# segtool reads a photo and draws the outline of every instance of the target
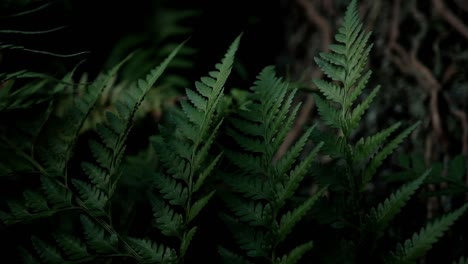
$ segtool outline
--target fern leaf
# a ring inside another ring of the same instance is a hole
[[[69,235],[61,234],[57,234],[56,233],[55,238],[58,244],[65,254],[70,260],[79,260],[89,256],[86,246],[77,238]]]
[[[70,191],[66,187],[62,185],[54,179],[48,177],[42,176],[41,179],[41,186],[43,190],[49,204],[52,205],[52,208],[56,208],[71,207],[72,205],[71,201],[72,195]]]
[[[184,100],[185,101],[181,101],[181,105],[182,109],[187,117],[194,125],[203,124],[205,119],[204,113],[196,108],[188,102]]]
[[[88,143],[93,156],[98,163],[101,167],[107,169],[105,170],[110,170],[109,166],[112,162],[112,157],[113,155],[111,149],[109,149],[99,142],[95,140],[91,139]]]
[[[405,241],[403,245],[399,244],[394,252],[392,252],[388,260],[388,263],[415,263],[418,258],[424,255],[443,234],[459,217],[463,215],[468,208],[468,204],[465,205],[433,222],[426,225],[419,233],[415,233],[412,238]]]
[[[194,202],[192,206],[189,209],[187,217],[186,224],[190,223],[200,212],[206,205],[213,195],[214,195],[215,191],[213,191],[208,194]]]
[[[338,66],[346,66],[347,62],[346,63],[346,58],[345,56],[341,54],[337,54],[331,53],[321,52],[319,55],[321,58],[329,62]]]
[[[333,107],[327,102],[323,100],[320,96],[316,95],[314,95],[314,99],[319,113],[324,123],[330,126],[339,129],[343,128],[342,127],[342,118],[338,110]]]
[[[61,255],[58,250],[54,247],[46,243],[40,239],[34,236],[30,238],[35,249],[42,261],[46,263],[57,264],[55,263],[60,264],[64,262],[64,261]]]
[[[377,169],[382,163],[386,157],[392,153],[405,138],[419,126],[420,122],[420,121],[411,126],[406,129],[384,147],[383,147],[381,151],[376,154],[369,164],[365,170],[363,174],[363,181],[361,187],[362,189],[369,182],[375,173]]]
[[[246,198],[254,200],[269,200],[273,197],[273,192],[268,184],[262,179],[258,177],[244,177],[238,175],[237,177],[233,177],[229,176],[224,177],[224,182],[233,188],[237,192],[239,192]]]
[[[376,224],[379,229],[383,230],[394,217],[395,215],[399,213],[401,209],[415,192],[419,188],[430,173],[430,170],[429,170],[415,180],[407,184],[400,188],[395,192],[390,195],[383,203],[379,204],[376,208],[372,208],[369,216]]]
[[[344,68],[335,65],[329,62],[328,61],[318,57],[315,57],[314,59],[318,66],[322,69],[326,76],[327,76],[333,80],[336,81],[344,82],[346,77],[346,73]]]
[[[380,89],[380,86],[377,86],[377,87],[373,89],[370,95],[366,97],[366,99],[353,110],[349,119],[349,123],[347,126],[349,131],[352,131],[357,128],[365,111],[367,110]]]
[[[349,109],[355,101],[362,93],[363,89],[365,88],[372,73],[372,71],[370,70],[368,70],[365,75],[360,78],[358,82],[353,89],[346,100],[343,106],[344,109]]]
[[[190,101],[196,108],[202,110],[200,111],[205,111],[208,103],[206,98],[205,100],[205,98],[194,91],[190,89],[186,89],[186,93],[187,97]]]
[[[232,252],[228,250],[223,247],[219,246],[218,248],[218,252],[221,257],[222,258],[224,263],[235,264],[253,264],[243,257]]]
[[[265,146],[261,140],[242,135],[242,134],[235,131],[231,129],[228,129],[228,135],[242,148],[246,151],[255,153],[259,153],[261,154],[266,153]]]
[[[173,263],[177,260],[177,256],[175,250],[152,242],[151,240],[145,239],[131,238],[127,238],[127,239],[140,257],[143,261],[143,263]]]
[[[298,103],[293,109],[291,109],[289,116],[287,116],[283,123],[278,124],[278,126],[276,134],[271,135],[272,137],[270,140],[271,144],[266,145],[270,147],[267,148],[268,159],[272,159],[274,154],[276,154],[276,153],[279,148],[284,142],[284,140],[288,133],[290,132],[293,125],[296,117],[302,103]]]
[[[279,176],[282,177],[286,172],[290,170],[292,166],[300,154],[307,142],[309,138],[316,126],[316,124],[305,131],[301,137],[299,139],[288,151],[275,165],[277,171]]]
[[[72,179],[72,182],[77,189],[79,193],[81,199],[86,207],[103,215],[104,215],[104,210],[108,200],[109,200],[108,196],[104,192],[92,185],[80,180]]]
[[[227,158],[235,165],[237,166],[245,172],[254,174],[257,173],[262,173],[264,168],[260,165],[262,164],[261,157],[259,156],[243,153],[234,152],[229,150],[225,150],[224,153]]]
[[[31,191],[24,191],[23,195],[25,199],[25,204],[29,211],[34,212],[32,213],[38,212],[45,211],[49,209],[46,198],[40,193],[39,192]]]
[[[110,183],[109,173],[100,167],[88,162],[84,162],[80,165],[85,173],[94,185],[98,188],[105,191]]]
[[[337,85],[327,81],[319,79],[316,79],[312,81],[316,86],[323,94],[327,99],[339,104],[343,104],[342,103],[344,96],[344,90],[340,87]]]
[[[260,123],[249,120],[233,117],[230,119],[230,123],[236,130],[241,131],[245,134],[251,136],[255,137],[259,137],[263,135]]]
[[[28,211],[26,207],[21,202],[12,200],[10,201],[8,201],[7,204],[10,210],[12,216],[17,219],[26,219],[30,217],[31,215]]]
[[[251,226],[268,226],[271,222],[272,209],[271,205],[260,202],[256,202],[250,201],[251,202],[246,202],[240,199],[232,197],[232,198],[227,200],[228,204],[231,208],[231,209],[236,215],[240,221],[247,223]]]
[[[104,124],[100,123],[96,125],[96,129],[95,129],[104,145],[106,147],[109,149],[114,149],[119,141],[119,133],[111,128],[106,124]]]
[[[402,124],[398,122],[388,128],[381,131],[372,136],[365,138],[361,138],[356,144],[353,155],[353,163],[359,163],[369,158],[377,152],[378,148],[383,142],[385,140]]]
[[[218,162],[222,155],[223,154],[218,154],[206,167],[200,174],[197,178],[194,184],[192,192],[195,193],[201,188],[203,184],[207,177],[211,174]]]
[[[164,199],[168,200],[170,204],[175,205],[184,206],[187,201],[189,196],[188,192],[188,188],[183,186],[183,185],[172,178],[166,176],[161,174],[156,176],[155,182],[161,194],[163,195]]]
[[[81,215],[80,218],[83,228],[85,236],[86,242],[90,249],[94,250],[98,253],[105,254],[113,253],[117,252],[115,243],[112,238],[113,237],[106,236],[106,231],[102,227],[97,225],[90,219],[86,215]]]
[[[87,117],[96,103],[105,88],[110,82],[119,69],[129,58],[129,56],[114,67],[106,74],[99,75],[97,79],[88,87],[83,97],[79,97],[75,102],[75,105],[67,112],[63,118],[65,120],[64,124],[59,131],[59,135],[49,136],[54,141],[50,142],[50,147],[45,150],[43,155],[40,156],[44,157],[44,165],[49,174],[55,176],[64,176],[67,162],[70,160],[75,142],[82,127]]]
[[[303,179],[315,158],[318,152],[323,145],[323,142],[320,142],[308,155],[303,161],[302,161],[291,171],[286,183],[284,190],[278,192],[278,197],[276,203],[282,206],[286,200],[290,198],[294,193],[299,186],[300,183]]]
[[[327,188],[323,188],[309,198],[296,208],[292,211],[288,212],[282,216],[279,226],[278,234],[279,238],[279,242],[284,241],[292,230],[295,225],[307,214],[318,199],[322,196],[326,189]]]
[[[313,248],[313,244],[312,242],[308,242],[296,247],[287,254],[276,260],[275,263],[282,264],[296,264],[303,256],[303,255],[309,251]]]
[[[182,259],[185,255],[188,249],[193,237],[195,234],[197,230],[197,227],[192,227],[188,232],[184,233],[184,235],[181,242],[180,251],[180,255]]]
[[[158,199],[152,199],[153,212],[154,212],[155,225],[159,228],[164,235],[169,236],[179,236],[183,223],[183,218],[181,214],[177,213],[169,206],[162,201]]]

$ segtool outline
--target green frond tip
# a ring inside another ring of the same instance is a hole
[[[437,242],[443,234],[455,221],[463,215],[468,208],[468,202],[458,209],[448,214],[433,222],[426,225],[419,233],[415,233],[412,238],[405,241],[404,244],[399,244],[394,252],[391,253],[387,263],[416,263],[416,260],[427,253],[432,248],[433,244]]]
[[[366,185],[372,178],[377,170],[383,162],[403,141],[407,137],[419,126],[421,122],[419,121],[414,124],[406,129],[398,135],[378,152],[370,162],[366,169],[364,170],[363,175],[363,181],[361,186],[361,190],[364,190]]]
[[[371,221],[374,221],[380,231],[383,231],[390,221],[399,213],[401,209],[415,192],[417,191],[424,181],[428,176],[432,170],[427,170],[423,175],[419,177],[415,180],[405,185],[392,194],[382,203],[377,206],[377,208],[373,208],[370,213]]]
[[[308,242],[296,247],[287,254],[282,257],[278,259],[273,263],[282,264],[296,264],[302,258],[304,254],[311,250],[313,248],[313,244],[312,242]]]

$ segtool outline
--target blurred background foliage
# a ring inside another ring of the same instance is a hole
[[[125,83],[135,80],[166,56],[175,45],[187,40],[186,45],[161,82],[149,94],[143,106],[131,140],[129,151],[136,153],[146,150],[140,136],[151,134],[156,122],[162,117],[165,108],[175,103],[183,90],[205,73],[223,52],[224,47],[241,32],[245,32],[235,67],[227,89],[235,95],[252,83],[255,76],[266,64],[276,65],[282,75],[299,86],[301,91],[298,101],[302,101],[304,106],[284,148],[294,141],[302,127],[315,122],[316,111],[310,91],[315,90],[311,80],[322,76],[313,59],[319,52],[327,50],[340,23],[348,0],[333,0],[181,1],[149,0],[127,1],[55,0],[0,0],[0,108],[2,121],[7,119],[6,112],[23,110],[54,97],[60,98],[56,112],[60,116],[73,96],[80,96],[80,86],[132,53],[133,58],[103,96],[87,127],[92,130],[93,120],[99,121],[104,110],[112,106],[114,96]],[[412,205],[418,210],[407,210],[408,214],[423,212],[423,218],[429,219],[451,210],[451,200],[468,199],[468,47],[468,3],[462,0],[360,0],[360,12],[368,29],[373,31],[372,41],[374,45],[369,66],[373,72],[372,83],[382,84],[383,88],[366,116],[366,121],[355,136],[359,137],[377,132],[398,121],[410,124],[420,119],[424,123],[387,163],[380,178],[369,187],[376,200],[393,190],[393,183],[407,181],[428,167],[433,167],[433,180],[418,202]],[[74,75],[65,85],[57,86],[57,81],[74,69]],[[448,246],[432,251],[434,255],[442,252],[462,250]],[[34,95],[27,100],[18,102],[25,94]],[[467,232],[466,227],[457,226],[457,232]],[[401,173],[390,177],[385,176],[395,172]]]

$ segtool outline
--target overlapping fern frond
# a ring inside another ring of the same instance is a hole
[[[386,263],[416,263],[419,258],[423,256],[431,249],[432,245],[438,241],[445,231],[447,231],[454,222],[464,214],[468,208],[468,204],[464,204],[463,206],[450,213],[445,215],[433,222],[429,223],[417,233],[413,234],[412,238],[407,240],[402,244],[398,244],[396,250],[391,253],[387,259]]]
[[[209,72],[209,77],[202,77],[200,81],[195,83],[195,89],[186,89],[187,100],[181,101],[181,109],[175,109],[171,116],[169,125],[159,127],[161,134],[153,137],[152,141],[158,153],[163,169],[155,177],[155,187],[161,195],[153,200],[155,223],[156,227],[166,236],[174,236],[178,238],[180,243],[180,248],[177,253],[179,261],[183,259],[197,228],[191,223],[206,205],[213,195],[215,191],[207,191],[203,188],[205,181],[210,175],[220,158],[220,154],[212,157],[210,151],[223,119],[219,105],[224,95],[224,85],[231,71],[234,60],[235,53],[239,46],[240,36],[231,44],[220,64],[216,64],[214,71]]]
[[[361,190],[365,189],[366,185],[371,179],[383,162],[418,125],[418,123],[406,129],[385,145],[384,143],[401,124],[398,123],[372,136],[362,138],[354,145],[350,142],[352,133],[358,128],[363,115],[370,105],[380,89],[378,84],[365,99],[357,104],[357,100],[362,95],[371,76],[371,70],[364,71],[373,44],[368,44],[371,32],[365,32],[357,10],[357,1],[353,0],[348,6],[343,23],[335,37],[337,44],[330,45],[331,52],[320,52],[320,56],[315,58],[317,64],[329,79],[318,79],[313,82],[321,93],[314,95],[319,113],[325,124],[340,130],[343,134],[324,141],[326,154],[348,160],[348,166],[355,166],[354,170],[360,174],[354,182],[350,183]]]
[[[111,74],[99,76],[93,84],[88,87],[82,97],[78,97],[74,104],[64,116],[66,122],[58,124],[60,129],[58,134],[54,137],[50,137],[49,148],[43,146],[40,153],[43,160],[43,165],[37,162],[39,169],[42,190],[24,191],[24,202],[8,201],[10,212],[1,212],[1,221],[8,224],[40,217],[50,216],[65,209],[78,209],[92,218],[82,217],[82,221],[85,228],[85,237],[89,245],[94,251],[87,255],[85,248],[79,239],[65,234],[56,234],[57,247],[44,242],[40,238],[34,237],[32,241],[40,258],[44,263],[63,263],[68,260],[81,259],[90,259],[109,253],[127,252],[120,256],[130,256],[142,262],[146,257],[144,250],[145,244],[138,240],[133,240],[134,249],[127,241],[122,240],[109,223],[113,215],[109,203],[117,185],[121,172],[120,165],[125,152],[126,141],[131,128],[135,114],[145,95],[161,75],[181,46],[181,44],[158,66],[152,69],[145,78],[140,80],[126,90],[116,105],[117,112],[108,112],[106,116],[106,122],[98,125],[96,129],[99,140],[90,139],[89,144],[93,160],[82,162],[81,166],[89,181],[78,178],[76,173],[71,174],[67,166],[72,157],[75,143],[88,114],[111,78]],[[121,65],[120,63],[110,72],[115,74]],[[108,236],[110,236],[111,242],[106,242]],[[117,246],[117,241],[121,246]]]
[[[223,218],[230,228],[240,248],[244,257],[221,247],[218,251],[226,261],[234,260],[240,263],[246,263],[243,259],[260,260],[257,258],[269,259],[274,263],[296,263],[312,246],[311,242],[295,247],[282,257],[278,248],[286,239],[296,225],[309,211],[325,189],[321,190],[298,205],[290,208],[291,200],[305,176],[322,144],[318,143],[312,151],[303,158],[301,156],[311,133],[314,127],[309,128],[293,146],[280,159],[274,160],[278,150],[291,128],[300,105],[291,108],[292,103],[296,90],[288,88],[288,83],[275,76],[274,68],[270,66],[263,69],[252,87],[248,98],[249,102],[244,110],[240,109],[230,120],[230,126],[227,132],[241,150],[225,150],[230,162],[236,165],[238,169],[226,175],[225,181],[236,195],[224,195],[225,200],[233,215],[224,215]]]
[[[356,0],[352,0],[347,9],[343,23],[335,37],[337,43],[330,46],[331,52],[321,54],[315,60],[328,78],[313,81],[320,93],[314,95],[318,111],[324,123],[333,129],[337,129],[341,132],[334,136],[316,132],[314,138],[324,140],[323,152],[336,160],[327,164],[318,165],[321,171],[331,172],[332,176],[320,177],[320,182],[330,183],[331,197],[321,208],[325,212],[332,208],[321,220],[350,233],[353,239],[344,239],[335,245],[346,244],[343,254],[349,256],[351,262],[365,260],[358,252],[365,252],[371,257],[378,238],[384,235],[389,223],[401,210],[411,197],[423,184],[429,173],[428,171],[421,176],[396,191],[382,203],[372,209],[370,214],[364,211],[367,204],[363,201],[364,193],[383,162],[418,126],[419,121],[405,129],[397,135],[393,135],[402,124],[397,123],[371,136],[360,138],[353,144],[353,135],[360,123],[362,117],[378,93],[380,85],[370,91],[369,95],[358,102],[371,77],[371,70],[364,71],[372,45],[367,45],[371,33],[365,32],[359,17]],[[407,263],[424,254],[442,234],[462,213],[464,209],[460,209],[443,218],[440,222],[429,226],[393,254],[395,263]]]

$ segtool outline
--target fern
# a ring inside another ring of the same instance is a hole
[[[93,184],[89,184],[77,179],[73,179],[73,183],[79,192],[79,196],[86,208],[101,215],[105,214],[105,210],[108,202],[115,190],[117,182],[120,176],[120,166],[125,150],[125,145],[135,114],[145,95],[161,75],[172,59],[177,53],[180,47],[180,45],[157,67],[150,71],[144,79],[140,80],[122,94],[120,99],[117,103],[117,113],[108,112],[106,116],[106,123],[100,124],[96,127],[96,131],[102,141],[92,140],[89,145],[94,158],[98,161],[98,166],[91,163],[82,163],[82,167],[85,173]]]
[[[162,169],[155,177],[155,187],[162,196],[153,198],[153,206],[156,226],[164,235],[178,237],[180,247],[177,253],[177,261],[182,261],[198,228],[192,226],[192,222],[207,204],[215,192],[206,192],[203,187],[206,180],[212,172],[220,158],[219,154],[211,160],[210,150],[222,122],[223,117],[219,109],[219,104],[223,97],[224,85],[231,71],[235,53],[238,48],[240,36],[234,40],[221,62],[215,66],[216,70],[209,73],[209,77],[202,77],[200,82],[196,82],[194,90],[186,89],[187,100],[180,101],[181,109],[174,109],[169,125],[160,127],[161,134],[151,138],[155,148],[160,154]]]
[[[9,200],[10,213],[1,212],[1,220],[8,224],[40,217],[50,216],[60,211],[72,209],[77,209],[90,215],[93,220],[82,217],[82,223],[87,244],[93,252],[89,252],[79,238],[58,232],[55,236],[58,247],[46,243],[37,237],[33,237],[32,241],[41,260],[47,263],[63,263],[64,259],[73,260],[93,259],[101,255],[120,253],[124,251],[120,256],[131,257],[140,260],[144,257],[140,256],[113,228],[109,223],[112,216],[111,208],[109,202],[116,188],[121,172],[120,165],[125,152],[125,144],[136,112],[149,88],[154,84],[172,59],[178,53],[179,45],[159,66],[154,68],[144,79],[140,80],[122,94],[117,106],[118,113],[107,112],[106,123],[100,124],[95,128],[100,140],[90,140],[90,149],[97,164],[90,162],[82,162],[82,169],[91,182],[69,176],[67,165],[72,157],[74,144],[87,117],[100,94],[121,65],[114,67],[110,74],[100,76],[85,92],[83,96],[78,98],[75,103],[64,116],[67,120],[59,134],[50,141],[51,147],[47,150],[44,146],[40,152],[43,159],[44,168],[40,170],[41,175],[42,191],[24,191],[24,204]],[[73,183],[75,188],[70,188],[69,181]],[[50,126],[54,124],[45,124]]]
[[[425,254],[432,246],[453,223],[465,213],[468,208],[468,204],[466,204],[454,211],[427,225],[420,232],[413,235],[412,238],[407,240],[402,244],[398,244],[396,250],[391,253],[387,260],[387,263],[416,263],[416,260]]]
[[[236,165],[238,170],[228,174],[224,177],[226,182],[237,195],[223,194],[224,199],[234,216],[224,215],[223,218],[230,228],[237,242],[247,258],[241,256],[224,249],[218,251],[224,260],[245,263],[249,258],[253,261],[268,260],[272,263],[297,263],[302,256],[312,247],[310,242],[294,248],[282,257],[278,257],[280,251],[278,247],[283,243],[300,220],[304,218],[318,199],[324,193],[324,188],[296,207],[291,210],[286,210],[313,161],[322,144],[317,144],[313,151],[302,160],[300,158],[310,135],[314,127],[309,128],[287,153],[282,156],[279,160],[275,160],[275,156],[292,125],[299,106],[290,109],[296,91],[288,89],[288,84],[275,76],[274,68],[270,66],[263,69],[251,89],[247,100],[250,102],[246,108],[238,110],[230,119],[231,126],[226,130],[242,151],[238,152],[231,150],[225,151],[229,161]]]
[[[339,130],[338,134],[334,136],[315,133],[314,139],[319,139],[324,141],[323,153],[336,160],[328,164],[318,164],[317,169],[322,172],[332,172],[333,176],[319,178],[320,182],[330,185],[331,199],[321,207],[324,211],[322,220],[341,229],[343,233],[348,232],[353,239],[343,237],[340,242],[349,245],[343,249],[343,256],[349,256],[351,262],[364,261],[363,254],[373,255],[376,248],[376,240],[382,236],[389,223],[407,202],[412,194],[422,185],[428,173],[401,188],[367,214],[364,193],[378,170],[385,160],[418,126],[420,122],[415,123],[396,135],[393,135],[400,126],[399,122],[371,136],[358,139],[355,144],[353,138],[364,114],[376,97],[380,89],[379,85],[370,91],[367,97],[358,102],[358,98],[362,97],[371,76],[371,70],[365,70],[372,45],[368,43],[371,34],[365,31],[359,17],[356,0],[352,0],[347,8],[343,23],[335,37],[337,43],[330,46],[331,51],[327,53],[321,53],[315,59],[317,64],[329,79],[313,80],[319,92],[314,96],[318,111],[324,124],[330,128]]]
[[[409,199],[422,184],[427,177],[430,171],[429,170],[418,178],[410,183],[400,188],[382,203],[377,206],[378,207],[372,209],[369,215],[372,221],[371,226],[376,226],[377,228],[372,231],[376,232],[383,231],[392,219],[401,209],[406,203]]]

